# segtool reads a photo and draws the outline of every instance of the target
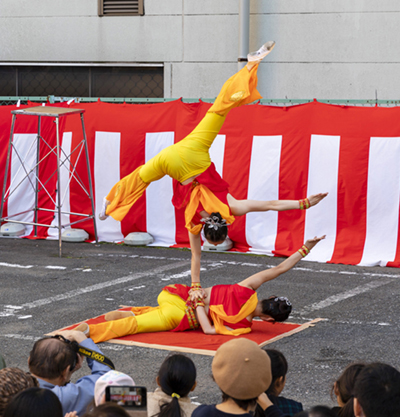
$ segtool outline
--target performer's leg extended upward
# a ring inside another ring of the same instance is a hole
[[[182,183],[204,172],[211,164],[209,149],[221,128],[229,111],[236,107],[253,102],[262,97],[256,89],[257,83],[257,71],[259,62],[271,51],[275,43],[270,42],[262,46],[259,51],[249,54],[249,64],[226,81],[212,106],[198,125],[189,135],[179,142],[166,148],[153,158],[119,181],[112,189],[104,200],[100,219],[104,220],[110,215],[115,219],[121,221],[151,182],[156,181],[167,175]]]

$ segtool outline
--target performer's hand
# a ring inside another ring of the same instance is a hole
[[[264,411],[269,407],[273,405],[273,404],[265,392],[261,394],[260,394],[257,399],[257,402],[261,407]]]
[[[321,193],[313,195],[311,195],[308,199],[310,203],[310,207],[314,206],[317,204],[328,195],[328,192],[324,193]]]
[[[207,294],[205,290],[202,288],[198,288],[200,289],[192,289],[189,291],[190,299],[191,301],[195,301],[198,299],[202,299],[202,300],[207,298]]]
[[[324,235],[320,237],[315,236],[313,239],[309,239],[305,242],[305,246],[309,249],[311,250],[317,243],[324,239],[325,239],[326,235]]]

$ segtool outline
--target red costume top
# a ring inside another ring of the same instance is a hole
[[[202,226],[200,212],[205,211],[210,213],[215,212],[219,212],[228,224],[233,224],[234,218],[229,207],[227,196],[229,192],[228,184],[216,171],[214,163],[212,163],[203,173],[196,177],[192,183],[185,185],[180,184],[177,180],[173,180],[173,195],[172,202],[175,207],[179,209],[185,207],[185,218],[186,228],[194,234],[199,234]],[[192,223],[195,225],[193,228]]]
[[[258,302],[256,292],[253,290],[235,283],[234,285],[219,285],[212,287],[208,316],[210,320],[214,325],[218,334],[237,335],[251,332],[252,322],[245,318],[254,311]],[[185,301],[187,301],[187,307],[185,311],[185,315],[178,326],[173,331],[182,331],[199,327],[192,307],[190,302],[189,293],[190,287],[182,284],[173,284],[162,289],[172,294],[177,295]],[[228,330],[226,326],[232,329]]]

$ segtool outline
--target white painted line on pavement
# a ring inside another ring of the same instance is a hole
[[[62,266],[45,266],[45,269],[63,270],[67,269],[66,267]]]
[[[327,298],[324,300],[313,304],[309,306],[306,306],[300,311],[310,313],[308,312],[320,310],[347,299],[366,292],[379,287],[393,282],[393,279],[384,279],[379,281],[374,281],[355,288],[351,290],[341,293],[335,295]]]
[[[38,307],[58,301],[72,298],[87,293],[113,286],[126,283],[132,281],[151,275],[153,275],[190,264],[190,261],[186,260],[186,261],[167,265],[159,267],[153,269],[119,278],[114,280],[108,281],[83,288],[81,288],[51,297],[34,301],[35,302],[26,303],[20,306],[11,308],[25,309],[29,309]],[[0,311],[0,317],[6,315],[10,315],[8,310],[6,311]]]
[[[28,269],[33,267],[33,265],[27,265],[27,266],[16,264],[12,264],[1,262],[0,261],[0,266],[10,267],[13,268],[17,268]]]

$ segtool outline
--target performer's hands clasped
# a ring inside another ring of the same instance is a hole
[[[192,286],[190,290],[189,291],[190,300],[193,302],[198,300],[202,300],[207,298],[207,294],[206,292],[200,285],[195,288],[193,287],[193,283]]]

